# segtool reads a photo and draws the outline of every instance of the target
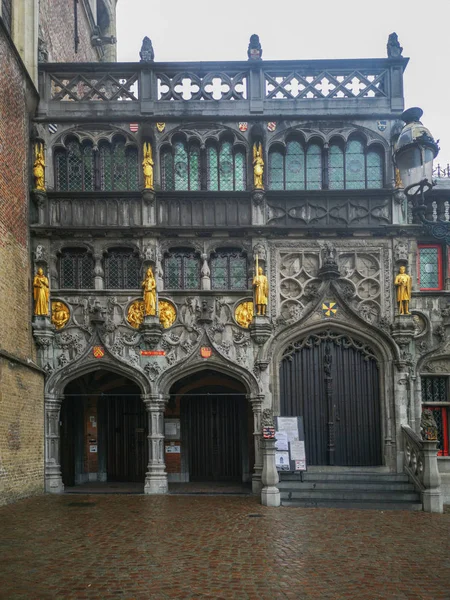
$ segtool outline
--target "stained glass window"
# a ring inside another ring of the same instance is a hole
[[[284,156],[280,150],[275,149],[269,152],[269,185],[270,189],[275,190],[280,190],[284,189]]]
[[[165,255],[164,262],[164,280],[166,289],[200,289],[200,259],[195,253],[188,249],[178,249]]]
[[[137,254],[131,249],[126,248],[122,249],[110,249],[105,259],[105,280],[107,289],[136,289],[140,288],[141,282],[141,262]]]
[[[131,191],[137,191],[139,188],[138,161],[138,153],[137,148],[129,146],[126,150],[126,160],[128,181],[128,185],[127,189]]]
[[[365,161],[363,144],[357,140],[352,140],[347,143],[345,154],[345,175],[346,189],[363,189],[366,187],[365,182]]]
[[[185,143],[178,141],[174,143],[174,176],[175,190],[188,190],[188,156]]]
[[[174,183],[173,160],[172,153],[170,149],[167,148],[163,150],[162,155],[161,161],[162,165],[162,188],[165,190],[174,190]]]
[[[285,190],[299,190],[305,188],[305,157],[302,145],[297,141],[289,141],[287,144],[285,160],[286,161],[285,170]]]
[[[75,249],[66,249],[62,250],[59,263],[60,288],[65,289],[94,289],[94,262],[93,258],[86,250],[74,248]]]
[[[238,250],[226,250],[215,253],[211,258],[211,273],[212,289],[242,290],[247,288],[247,258]]]
[[[125,142],[121,140],[119,141],[114,141],[112,150],[113,154],[113,190],[121,191],[125,191],[127,188],[127,175],[126,170],[125,147]]]
[[[245,191],[246,187],[246,175],[245,150],[238,148],[233,148],[233,144],[229,141],[222,141],[218,149],[214,144],[208,145],[206,152],[206,158],[207,174],[206,181],[207,189],[213,191]]]
[[[189,148],[189,190],[194,191],[200,190],[200,148],[196,145],[191,145]]]
[[[207,189],[211,191],[218,191],[219,187],[218,160],[218,154],[217,149],[215,145],[209,145],[207,148]]]
[[[234,158],[235,184],[235,191],[246,191],[246,179],[247,175],[246,168],[246,157],[244,149],[236,149]]]
[[[312,190],[321,189],[322,187],[322,153],[321,148],[318,144],[313,144],[308,146],[306,154],[306,189]]]
[[[367,188],[371,189],[376,188],[383,188],[383,175],[382,158],[380,153],[375,151],[370,151],[367,153],[366,160],[367,164],[366,168],[367,174]]]
[[[422,399],[423,409],[428,409],[432,411],[437,427],[437,440],[438,456],[449,456],[449,429],[448,425],[450,416],[448,406],[436,406],[435,403],[446,402],[450,402],[449,387],[449,377],[444,377],[426,376],[421,378]]]
[[[99,147],[100,175],[100,187],[102,191],[108,191],[113,189],[112,180],[112,163],[111,148],[110,144],[106,143],[102,143]]]
[[[219,159],[219,165],[220,187],[221,191],[233,191],[234,183],[233,155],[232,148],[232,143],[225,141],[220,144]]]
[[[441,260],[441,248],[438,246],[419,246],[419,277],[420,289],[442,289],[442,278],[441,271],[442,267]]]
[[[162,152],[161,156],[162,172],[162,189],[169,191],[197,191],[201,189],[200,170],[200,149],[198,145],[192,144],[188,147],[185,142],[179,140],[173,143],[172,149],[166,147]]]
[[[329,189],[344,189],[344,157],[342,148],[336,144],[331,144],[329,151],[329,163],[328,167],[329,181]]]

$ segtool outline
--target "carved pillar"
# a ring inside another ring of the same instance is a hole
[[[277,507],[280,506],[280,493],[277,485],[279,481],[279,476],[276,468],[275,451],[276,439],[267,439],[262,442],[264,451],[263,458],[262,482],[261,499],[261,503],[265,506]]]
[[[64,489],[62,478],[60,462],[60,429],[59,425],[61,405],[63,398],[52,394],[46,394],[44,399],[45,405],[45,491],[52,493],[62,493]]]
[[[261,479],[263,466],[262,451],[261,421],[262,407],[264,399],[264,395],[259,395],[250,399],[252,407],[254,420],[254,430],[253,435],[254,439],[255,457],[254,471],[252,477],[252,492],[255,494],[260,494],[262,487]]]
[[[425,488],[422,492],[423,511],[428,512],[443,513],[443,500],[440,488],[441,482],[441,476],[439,470],[437,458],[437,441],[422,440],[423,455],[424,459],[423,472],[423,483]]]
[[[208,254],[202,254],[201,257],[202,261],[201,276],[201,290],[210,290],[211,288],[210,269],[208,263]]]
[[[168,491],[168,485],[167,474],[165,468],[164,441],[164,418],[165,402],[159,395],[151,396],[143,396],[144,401],[148,414],[148,426],[149,432],[148,436],[149,450],[149,458],[148,469],[146,475],[144,490],[146,494],[166,494]]]
[[[94,267],[94,285],[96,290],[104,290],[104,272],[102,262],[102,254],[95,254],[94,257],[95,262]]]

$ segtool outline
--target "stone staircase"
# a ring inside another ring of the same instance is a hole
[[[282,506],[307,507],[320,507],[387,510],[422,510],[420,495],[416,490],[406,474],[393,474],[383,467],[368,468],[322,467],[310,467],[307,472],[301,474],[281,473],[279,485]]]

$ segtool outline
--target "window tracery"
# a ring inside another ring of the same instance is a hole
[[[141,285],[141,260],[135,251],[130,248],[112,248],[108,250],[104,260],[106,289],[139,289]]]
[[[59,257],[59,280],[61,289],[94,289],[94,260],[92,255],[84,248],[63,248]]]
[[[218,249],[211,257],[211,277],[212,289],[235,290],[242,290],[247,289],[248,285],[247,260],[246,254],[239,249]]]
[[[200,256],[194,250],[187,248],[175,248],[166,253],[164,257],[164,285],[165,289],[200,289]]]

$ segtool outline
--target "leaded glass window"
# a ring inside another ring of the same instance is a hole
[[[200,289],[200,260],[198,255],[189,249],[178,249],[165,255],[164,260],[164,283],[165,289]]]
[[[329,182],[329,189],[344,189],[344,154],[342,149],[339,145],[335,144],[331,144],[329,151],[329,164],[328,168]]]
[[[302,144],[297,140],[291,140],[287,142],[285,152],[278,148],[272,149],[269,153],[269,187],[273,190],[289,190],[322,189],[322,148],[317,144],[310,144],[306,149],[306,153]]]
[[[352,140],[347,143],[345,154],[345,185],[346,189],[363,189],[366,187],[365,182],[365,160],[363,144],[357,140]]]
[[[206,182],[207,189],[211,191],[245,191],[246,187],[246,159],[244,149],[234,147],[230,141],[222,141],[218,149],[215,144],[208,144],[206,152],[206,169],[207,173]]]
[[[450,402],[450,398],[448,394],[448,377],[437,377],[433,376],[428,377],[424,377],[422,377],[422,401],[424,404],[438,402]]]
[[[438,432],[438,440],[437,444],[438,452],[438,456],[449,456],[449,405],[450,401],[449,388],[449,378],[445,376],[424,376],[421,378],[422,400],[423,409],[428,409],[432,411],[434,419],[436,423]],[[443,406],[439,406],[442,402]]]
[[[161,154],[162,176],[162,189],[169,191],[197,191],[201,189],[200,172],[200,147],[196,144],[190,144],[189,148],[184,141],[179,140],[174,142],[172,148],[164,148]]]
[[[175,190],[188,190],[189,181],[188,156],[186,146],[183,142],[179,141],[174,143],[174,176]]]
[[[306,188],[309,190],[322,189],[322,154],[321,147],[316,144],[312,144],[307,148],[306,157]]]
[[[438,246],[419,246],[419,279],[420,289],[442,289],[442,276],[441,271],[442,267],[441,260],[441,248]]]
[[[174,181],[173,160],[172,151],[167,148],[163,150],[161,157],[162,173],[162,188],[165,190],[174,190]]]
[[[94,191],[94,157],[92,144],[88,143],[81,144],[76,140],[72,140],[67,143],[66,149],[58,149],[55,153],[56,179],[56,187],[58,191]]]
[[[246,185],[247,174],[246,165],[246,155],[244,150],[239,148],[235,150],[234,159],[235,188],[235,191],[245,191],[247,186]]]
[[[371,189],[382,188],[383,186],[383,174],[382,157],[380,153],[376,151],[369,151],[366,156],[366,160],[367,164],[366,168],[367,176],[367,188]]]
[[[136,289],[140,288],[141,280],[141,262],[138,256],[133,250],[124,248],[125,249],[109,249],[105,259],[105,280],[107,289]]]
[[[237,290],[242,290],[247,289],[247,258],[243,253],[238,250],[225,250],[217,251],[211,258],[211,275],[212,289]]]
[[[270,189],[275,190],[280,190],[284,189],[284,158],[283,154],[280,150],[276,149],[269,152],[269,185]]]
[[[59,260],[59,267],[60,289],[94,289],[94,259],[85,249],[74,249],[64,249],[61,253]]]
[[[285,161],[285,190],[297,190],[305,188],[305,157],[303,148],[300,142],[292,140],[287,143]]]

